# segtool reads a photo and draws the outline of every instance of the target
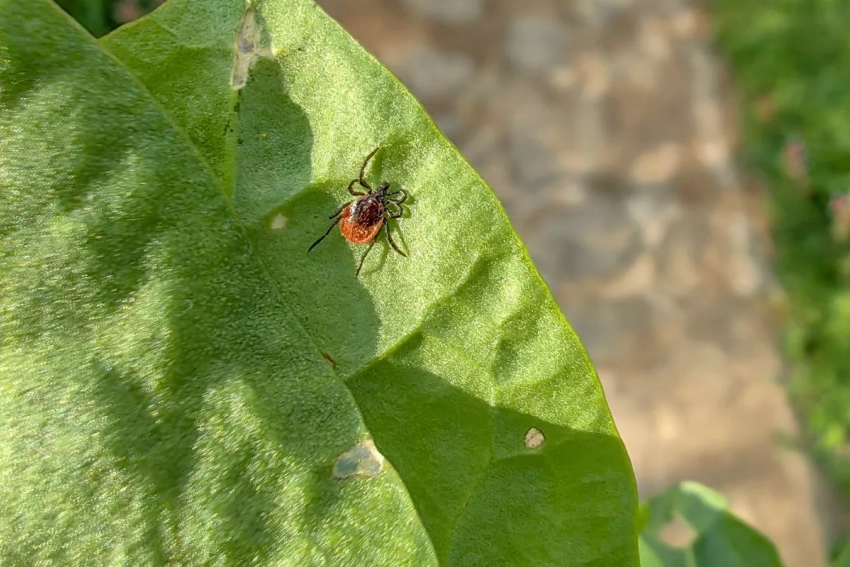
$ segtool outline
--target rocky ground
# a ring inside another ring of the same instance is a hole
[[[694,0],[320,0],[320,4],[415,93],[444,131],[496,191],[563,310],[584,341],[600,373],[614,416],[630,453],[643,497],[684,479],[699,480],[726,494],[736,512],[775,540],[788,567],[826,565],[825,546],[832,524],[822,481],[801,454],[780,447],[779,437],[797,437],[795,422],[777,380],[782,368],[769,301],[776,288],[768,265],[761,194],[744,186],[733,162],[736,139],[734,108],[721,61],[710,45],[710,22]]]

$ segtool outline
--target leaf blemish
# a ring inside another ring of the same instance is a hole
[[[536,449],[540,447],[545,441],[545,437],[543,433],[539,429],[532,427],[527,432],[524,437],[524,443],[526,447],[532,449]]]
[[[254,11],[249,7],[244,14],[237,34],[235,59],[231,81],[231,87],[236,90],[243,88],[247,82],[248,72],[252,64],[256,57],[263,54],[259,45],[260,41],[260,36],[259,29]]]
[[[330,355],[326,353],[322,353],[323,358],[330,364],[331,368],[335,371],[337,367],[337,363]]]
[[[288,223],[288,219],[283,214],[279,213],[272,217],[269,223],[269,228],[273,231],[282,231],[287,227]]]
[[[333,478],[339,480],[344,480],[356,476],[370,478],[379,474],[383,467],[384,457],[376,448],[373,441],[370,439],[356,445],[341,455],[339,457],[334,465],[332,473]]]

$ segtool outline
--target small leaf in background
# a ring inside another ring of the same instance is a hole
[[[650,499],[642,507],[643,528],[640,547],[642,567],[781,567],[779,556],[773,544],[757,531],[734,516],[722,495],[698,483],[684,482]]]
[[[492,192],[438,131],[411,94],[311,1],[269,0],[246,6],[243,0],[177,0],[96,42],[47,0],[0,0],[0,390],[0,564],[177,564],[378,566],[637,565],[636,492],[631,467],[587,355],[555,304]],[[366,154],[377,146],[384,148],[367,172],[373,182],[385,180],[409,193],[410,215],[400,223],[399,238],[410,258],[394,257],[381,241],[358,279],[353,272],[362,249],[336,237],[308,257],[305,249],[327,225],[327,213],[350,197],[345,190]]]

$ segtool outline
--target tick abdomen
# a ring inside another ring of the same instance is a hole
[[[349,206],[343,214],[340,224],[340,230],[344,237],[351,242],[357,244],[369,243],[376,237],[384,222],[384,205],[376,196],[367,196]]]

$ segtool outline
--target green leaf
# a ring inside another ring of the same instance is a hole
[[[641,565],[647,567],[782,567],[775,546],[760,533],[731,514],[723,496],[696,482],[684,482],[651,499],[641,507],[644,521],[640,544]]]
[[[840,549],[837,555],[831,563],[832,567],[850,567],[850,543],[845,543]]]
[[[109,31],[106,20],[107,7],[104,0],[58,0],[58,4],[70,14],[91,33],[96,36],[100,36]]]
[[[0,0],[0,356],[0,557],[1,563],[311,565],[636,565],[635,490],[631,468],[587,356],[543,284],[490,189],[443,138],[418,104],[395,79],[310,1],[269,0],[246,11],[242,0],[175,1],[96,43],[47,0]],[[408,215],[391,225],[408,258],[396,254],[380,239],[359,278],[353,274],[363,248],[348,244],[335,232],[308,256],[306,249],[323,231],[367,152],[382,147],[366,174],[373,184],[386,180],[410,193]]]

